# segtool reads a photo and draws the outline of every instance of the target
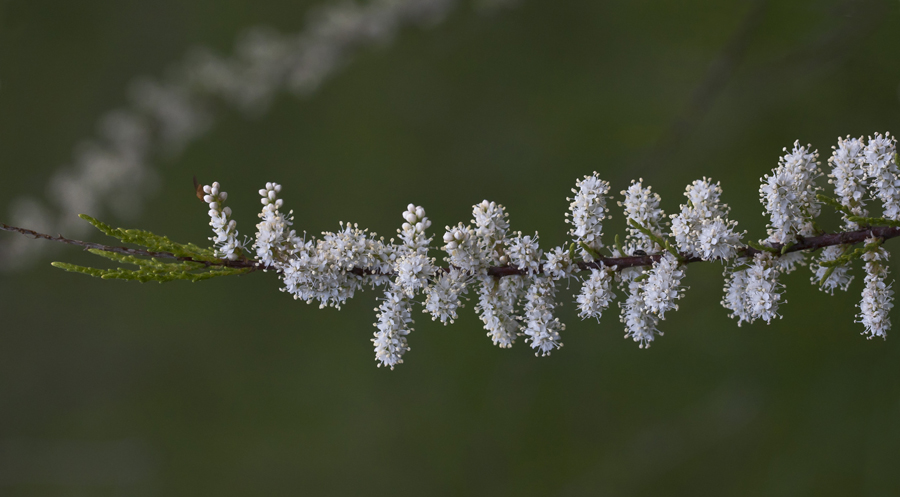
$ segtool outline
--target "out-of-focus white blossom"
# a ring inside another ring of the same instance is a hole
[[[864,281],[865,285],[862,294],[862,299],[858,306],[860,310],[857,322],[862,323],[865,328],[863,334],[869,339],[877,337],[885,338],[891,327],[889,313],[893,306],[893,296],[892,283],[886,283],[886,278],[889,272],[886,263],[889,254],[883,248],[879,247],[873,251],[865,253],[863,257],[865,264],[866,275]],[[874,243],[875,239],[867,239],[866,244]]]
[[[584,280],[581,291],[577,297],[576,301],[579,311],[579,315],[582,319],[595,318],[599,321],[603,311],[605,311],[615,297],[612,287],[613,278],[611,269],[602,266],[599,269],[591,268],[591,273],[589,277]]]
[[[833,184],[838,200],[856,216],[864,217],[868,215],[867,211],[864,207],[866,203],[866,177],[864,147],[864,142],[862,136],[858,139],[847,136],[846,140],[838,137],[838,144],[828,161],[832,167],[832,171],[829,175],[829,183]],[[857,223],[847,220],[847,215],[844,215],[845,226],[850,230],[855,230],[859,228]]]
[[[642,283],[642,296],[647,309],[657,315],[661,320],[665,318],[665,312],[669,310],[677,310],[679,306],[674,302],[683,297],[684,289],[681,285],[681,281],[685,274],[678,259],[669,252],[665,252],[649,271],[647,279]]]
[[[796,240],[797,235],[807,236],[816,233],[813,221],[820,213],[820,203],[815,196],[821,188],[814,181],[823,174],[817,164],[818,153],[799,145],[799,141],[795,141],[792,151],[781,157],[778,165],[771,173],[761,178],[762,184],[760,191],[761,200],[771,219],[768,228],[769,242],[786,244]]]
[[[287,90],[307,97],[347,63],[358,50],[371,46],[384,47],[406,26],[432,27],[443,18],[459,0],[373,0],[368,2],[331,2],[313,10],[303,30],[292,34],[280,34],[267,27],[252,27],[237,36],[233,56],[220,56],[205,48],[192,48],[185,59],[166,68],[164,77],[157,80],[142,78],[130,83],[130,106],[109,112],[101,119],[99,136],[85,147],[78,145],[74,165],[61,167],[49,183],[49,200],[59,208],[52,210],[43,204],[39,208],[52,231],[83,235],[88,225],[78,222],[76,214],[88,212],[98,216],[106,207],[121,217],[132,217],[140,211],[145,197],[153,192],[157,176],[150,162],[154,156],[177,156],[193,141],[211,129],[222,102],[255,117],[263,114],[275,96]],[[24,257],[34,258],[40,249],[20,250],[18,241],[0,243],[0,269],[20,269]],[[35,226],[27,222],[34,214],[12,218],[13,224]],[[13,206],[38,202],[31,198],[13,200]]]
[[[236,221],[230,219],[232,211],[229,207],[224,206],[224,202],[227,198],[227,193],[221,190],[218,181],[211,184],[203,186],[204,195],[203,199],[209,206],[210,225],[213,229],[215,236],[208,239],[215,244],[217,256],[229,260],[237,260],[240,256],[244,247],[238,239],[239,234],[236,228]]]
[[[822,262],[830,262],[839,258],[844,252],[846,247],[838,245],[824,248],[819,258],[810,264],[810,269],[814,271],[811,281],[813,285],[819,285],[820,290],[827,292],[833,296],[835,288],[843,291],[847,290],[853,278],[849,273],[850,268],[848,264],[843,264],[830,268],[819,264]],[[829,269],[833,270],[826,280],[822,283],[822,279],[828,273]]]
[[[565,326],[553,314],[556,305],[554,300],[556,291],[554,281],[550,278],[542,276],[535,276],[532,281],[526,293],[523,317],[524,322],[520,330],[532,348],[536,350],[535,355],[548,356],[553,349],[562,347],[559,332],[564,330]]]
[[[608,217],[607,196],[609,189],[609,183],[600,179],[595,171],[593,175],[587,176],[576,182],[576,188],[571,191],[576,194],[574,198],[567,198],[570,202],[569,213],[566,213],[566,222],[573,226],[569,233],[578,242],[583,243],[594,250],[600,250],[603,246],[601,239],[603,223]],[[579,248],[582,259],[592,260],[593,256],[586,250]]]
[[[719,183],[714,184],[705,177],[701,180],[697,180],[687,187],[684,195],[689,203],[680,205],[680,213],[672,215],[671,233],[674,238],[679,251],[693,257],[698,257],[704,260],[733,258],[740,243],[742,233],[736,232],[737,222],[728,220],[729,207],[720,201],[722,190]]]
[[[900,220],[900,172],[896,163],[896,139],[887,133],[883,135],[879,134],[869,138],[863,153],[865,157],[865,166],[873,196],[881,200],[883,208],[883,217],[894,220]]]

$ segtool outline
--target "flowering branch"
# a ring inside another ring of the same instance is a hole
[[[421,206],[408,205],[397,239],[386,240],[353,224],[341,223],[339,232],[325,232],[320,239],[295,232],[292,212],[282,212],[281,185],[269,182],[259,192],[263,206],[253,244],[241,240],[225,193],[217,182],[198,189],[198,195],[208,204],[213,248],[177,243],[146,231],[115,229],[87,216],[81,216],[104,233],[147,250],[101,246],[4,226],[5,230],[82,246],[97,255],[138,266],[138,270],[104,270],[54,262],[56,267],[101,277],[148,281],[195,280],[262,269],[275,271],[293,298],[338,308],[366,286],[383,288],[373,341],[377,363],[392,368],[403,361],[412,327],[412,308],[420,295],[424,312],[444,324],[453,323],[470,287],[479,294],[476,309],[493,344],[509,348],[521,336],[541,356],[561,347],[565,326],[555,317],[557,281],[574,278],[583,284],[575,300],[579,317],[600,319],[616,296],[614,282],[626,299],[618,304],[627,337],[646,348],[663,334],[658,325],[686,293],[681,283],[688,263],[717,260],[725,264],[725,294],[721,303],[739,323],[778,318],[783,291],[780,276],[809,264],[812,283],[828,293],[849,288],[851,263],[862,259],[866,275],[858,319],[868,337],[886,337],[893,300],[883,241],[900,235],[900,170],[897,165],[896,140],[887,134],[869,139],[840,139],[830,160],[836,199],[824,196],[817,182],[822,176],[817,152],[796,143],[761,180],[760,196],[769,218],[767,239],[744,242],[718,184],[704,177],[687,186],[678,212],[667,217],[660,207],[661,197],[637,180],[622,192],[627,235],[608,248],[602,242],[602,227],[608,217],[609,184],[594,173],[576,182],[566,221],[572,225],[569,244],[543,251],[538,237],[511,231],[504,206],[486,200],[474,206],[471,225],[448,226],[442,237],[445,267],[431,257],[431,222]],[[843,219],[844,231],[825,234],[816,222],[823,205],[831,205]],[[871,218],[865,206],[872,199],[882,202],[882,216]],[[176,259],[176,263],[159,263],[157,257]]]

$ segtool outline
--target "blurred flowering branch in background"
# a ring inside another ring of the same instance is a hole
[[[102,278],[165,282],[177,279],[198,280],[259,270],[274,270],[295,299],[337,309],[365,287],[383,289],[373,341],[378,366],[396,367],[409,349],[413,306],[421,296],[424,312],[445,325],[455,321],[471,286],[479,294],[475,308],[494,344],[507,349],[521,336],[537,354],[546,356],[562,346],[561,334],[566,328],[554,314],[558,281],[575,279],[583,284],[575,300],[581,319],[600,319],[616,296],[613,282],[626,297],[618,306],[627,337],[646,348],[664,333],[658,327],[685,294],[683,280],[688,262],[722,262],[726,279],[722,304],[739,323],[779,318],[784,288],[779,277],[807,264],[812,272],[811,282],[832,295],[836,289],[848,290],[852,262],[863,260],[866,276],[858,318],[868,338],[886,338],[893,298],[883,241],[900,235],[900,170],[897,163],[896,139],[887,134],[867,138],[840,138],[829,161],[835,198],[822,194],[819,152],[795,142],[779,160],[778,166],[761,178],[760,199],[769,218],[767,238],[744,244],[719,185],[706,177],[687,186],[678,212],[667,217],[660,207],[661,198],[639,179],[620,194],[628,228],[623,241],[617,235],[612,245],[603,244],[603,225],[607,220],[610,185],[595,173],[577,181],[566,217],[572,242],[544,251],[538,237],[511,231],[505,207],[487,200],[473,206],[472,225],[447,226],[442,237],[445,267],[429,254],[434,237],[427,233],[432,224],[423,207],[409,203],[396,242],[349,223],[318,238],[293,230],[293,211],[284,212],[280,184],[268,183],[259,192],[262,206],[253,243],[241,239],[222,187],[216,182],[197,191],[208,206],[214,247],[206,249],[178,243],[146,231],[116,229],[87,216],[81,216],[104,233],[148,250],[106,246],[46,235],[1,224],[0,229],[76,245],[120,263],[138,265],[138,270],[91,268],[56,262],[57,267]],[[843,218],[845,231],[827,234],[816,223],[824,205],[831,207]],[[869,217],[868,203],[881,202],[881,217]],[[159,262],[157,258],[174,259],[178,262]]]
[[[153,192],[157,174],[151,163],[161,155],[176,156],[190,143],[208,131],[214,125],[216,104],[225,104],[251,115],[264,114],[276,93],[287,91],[299,96],[310,96],[361,48],[389,43],[404,26],[430,27],[442,21],[459,0],[374,0],[364,4],[348,1],[328,4],[313,11],[304,29],[300,33],[283,35],[265,27],[250,28],[237,37],[234,56],[222,57],[201,46],[190,51],[184,61],[172,66],[161,81],[145,78],[135,81],[130,89],[131,106],[111,111],[100,119],[99,137],[78,146],[73,165],[61,167],[50,180],[47,191],[49,204],[28,195],[12,201],[10,218],[14,224],[35,227],[38,231],[84,234],[84,224],[77,222],[77,214],[87,212],[98,215],[108,209],[120,216],[133,217],[141,208],[145,196]],[[9,270],[23,267],[41,253],[16,237],[0,242],[0,268]],[[481,8],[488,10],[511,6],[516,2],[495,0],[482,2]]]

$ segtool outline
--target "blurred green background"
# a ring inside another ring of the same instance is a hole
[[[419,313],[405,363],[393,371],[375,368],[371,343],[376,294],[362,293],[340,312],[297,303],[279,291],[275,275],[261,273],[200,283],[140,284],[96,280],[52,269],[46,257],[36,267],[0,278],[0,495],[900,495],[900,341],[866,341],[854,319],[862,279],[860,269],[849,292],[828,296],[810,285],[808,268],[788,276],[783,320],[738,328],[720,305],[723,269],[716,264],[690,265],[680,311],[663,323],[664,335],[647,351],[626,340],[614,309],[598,324],[576,318],[570,290],[561,290],[564,349],[539,360],[522,341],[508,351],[493,347],[468,303],[456,325],[445,328]],[[162,183],[134,224],[184,241],[205,242],[208,218],[192,192],[191,177],[222,181],[242,233],[252,234],[258,208],[257,189],[267,181],[279,181],[299,227],[314,234],[348,220],[390,236],[408,202],[424,205],[437,228],[471,219],[471,205],[487,197],[507,205],[513,230],[539,231],[545,248],[565,242],[566,197],[576,178],[596,170],[619,191],[639,175],[662,195],[665,210],[676,211],[685,185],[704,175],[720,180],[733,215],[754,240],[765,236],[757,183],[796,138],[821,150],[823,165],[837,136],[900,130],[900,3],[895,1],[629,2],[527,0],[488,13],[466,2],[436,27],[405,29],[391,45],[362,51],[312,98],[279,97],[269,112],[253,120],[224,108],[211,132],[159,167]],[[0,0],[0,217],[19,194],[43,195],[47,180],[80,140],[93,136],[99,116],[126,103],[126,86],[137,75],[159,76],[196,44],[230,54],[235,34],[257,23],[296,33],[313,1]],[[78,249],[66,249],[52,259],[95,263]],[[622,215],[615,209],[607,233],[623,232]],[[836,229],[836,216],[827,216],[825,228]]]

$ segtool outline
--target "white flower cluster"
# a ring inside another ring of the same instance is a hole
[[[532,281],[525,296],[524,314],[524,323],[521,329],[522,334],[526,336],[526,340],[535,351],[535,355],[548,356],[553,349],[562,347],[559,332],[565,330],[565,325],[552,315],[555,307],[554,299],[556,291],[554,280],[546,276],[535,276]]]
[[[584,282],[581,291],[576,299],[579,311],[579,315],[582,319],[593,318],[599,320],[603,312],[608,308],[614,297],[612,286],[614,278],[611,270],[601,264],[599,269],[595,268],[590,269],[591,274]]]
[[[633,180],[628,189],[620,192],[624,197],[624,201],[619,201],[618,205],[624,208],[628,232],[624,249],[626,253],[620,255],[630,255],[639,250],[648,253],[658,252],[663,249],[645,233],[631,225],[635,223],[648,230],[655,236],[659,238],[663,238],[662,223],[665,218],[665,212],[659,208],[661,200],[659,195],[651,191],[651,187],[643,188],[643,178],[637,181]]]
[[[725,289],[725,296],[721,304],[731,312],[730,317],[737,318],[739,327],[744,322],[753,323],[757,318],[769,324],[773,318],[782,316],[778,313],[779,306],[782,302],[783,285],[777,280],[783,270],[776,265],[772,254],[765,252],[756,254],[748,267],[738,270],[732,270],[726,282]]]
[[[434,283],[425,289],[425,311],[431,315],[433,320],[439,320],[443,325],[451,324],[458,318],[457,309],[462,306],[460,297],[467,292],[467,285],[469,277],[466,272],[456,268],[451,268],[447,271],[439,273],[434,279]]]
[[[867,212],[864,207],[866,203],[866,171],[864,167],[865,161],[864,150],[865,144],[862,138],[857,139],[847,136],[846,140],[838,137],[838,145],[833,148],[834,152],[829,159],[833,171],[829,174],[829,183],[834,185],[835,191],[840,202],[845,207],[855,216],[866,216]],[[851,230],[858,229],[858,224],[848,220],[845,213],[844,218],[846,227]]]
[[[881,247],[867,253],[862,257],[866,262],[865,266],[866,272],[865,285],[859,306],[858,322],[863,324],[865,328],[863,334],[869,339],[877,337],[885,338],[891,326],[889,318],[889,313],[893,306],[893,291],[890,284],[885,282],[889,270],[885,264],[889,254]],[[868,239],[867,244],[877,243],[876,239]]]
[[[763,177],[759,193],[770,218],[768,233],[770,242],[785,244],[796,240],[797,235],[807,236],[815,233],[814,220],[820,213],[820,203],[816,197],[820,189],[815,180],[823,174],[817,164],[818,152],[799,145],[799,141],[795,141],[792,151],[781,157],[778,165],[770,174]]]
[[[407,337],[412,330],[409,326],[413,321],[411,317],[411,303],[405,295],[388,290],[379,307],[377,315],[378,320],[375,324],[377,331],[372,340],[375,351],[375,357],[379,367],[384,366],[392,369],[403,362],[402,357],[409,349]]]
[[[646,306],[641,283],[635,279],[628,279],[625,283],[627,295],[625,302],[618,303],[621,309],[620,320],[625,326],[626,331],[625,338],[630,338],[639,344],[639,348],[648,348],[658,334],[660,336],[664,335],[657,327],[660,320],[659,316],[651,312]]]
[[[869,139],[864,151],[866,172],[873,195],[882,202],[883,210],[883,217],[893,220],[900,220],[900,173],[896,160],[896,139],[888,133],[884,135],[877,134]]]
[[[210,238],[216,248],[216,256],[233,261],[238,259],[242,255],[243,244],[238,241],[238,232],[236,228],[236,221],[230,219],[232,211],[230,207],[224,206],[224,202],[227,198],[227,193],[220,190],[219,182],[215,182],[211,185],[205,185],[202,189],[205,194],[203,199],[209,206],[210,225],[213,229],[215,236]]]
[[[541,272],[541,260],[543,253],[538,244],[538,237],[537,232],[533,238],[529,235],[523,235],[519,231],[515,236],[510,239],[507,251],[510,262],[521,270],[525,271],[528,276],[534,276]]]
[[[515,311],[516,304],[523,295],[525,287],[524,277],[517,275],[501,278],[496,278],[488,276],[482,278],[479,293],[479,302],[476,307],[480,317],[494,345],[504,348],[510,348],[515,342],[519,326]]]
[[[259,190],[263,207],[262,212],[258,215],[261,220],[257,225],[256,241],[254,245],[257,254],[257,258],[264,266],[274,266],[278,263],[284,263],[292,254],[293,244],[296,237],[294,230],[290,229],[292,222],[292,215],[285,216],[279,209],[283,204],[283,200],[277,197],[281,190],[281,185],[269,182],[264,189]]]
[[[680,212],[671,216],[672,221],[671,234],[675,240],[679,251],[693,257],[697,257],[703,260],[726,259],[734,257],[743,234],[735,231],[738,222],[727,220],[729,207],[720,201],[722,190],[719,183],[714,184],[707,178],[695,181],[687,187],[684,195],[689,203],[680,205]]]
[[[610,186],[608,182],[601,180],[595,171],[593,175],[587,176],[576,182],[576,187],[571,191],[576,194],[574,198],[567,198],[570,202],[569,213],[566,213],[566,222],[574,225],[569,233],[578,243],[583,244],[596,251],[603,247],[601,239],[602,228],[604,220],[608,218],[607,214],[608,210],[606,203],[606,199]],[[589,251],[579,247],[582,258],[589,259],[593,257]]]
[[[338,232],[323,232],[321,238],[298,236],[292,228],[292,215],[282,213],[281,186],[270,182],[259,192],[263,206],[253,247],[259,267],[275,270],[284,282],[284,290],[297,299],[338,308],[366,286],[383,289],[373,341],[377,365],[392,368],[401,363],[409,347],[413,306],[421,304],[423,312],[445,325],[454,322],[472,283],[478,294],[476,310],[493,345],[510,348],[520,335],[539,357],[562,347],[561,333],[566,327],[555,315],[557,284],[562,279],[582,282],[575,302],[580,319],[600,319],[620,291],[626,297],[618,304],[626,335],[645,349],[664,333],[658,327],[684,295],[685,264],[699,260],[720,260],[727,263],[725,293],[721,303],[739,324],[778,319],[784,299],[779,277],[805,264],[815,248],[825,248],[811,263],[812,282],[828,293],[849,288],[852,260],[862,257],[867,273],[858,318],[869,338],[887,336],[893,292],[887,281],[887,253],[880,246],[882,238],[898,236],[890,221],[866,217],[866,190],[884,202],[888,210],[898,194],[890,189],[899,186],[893,139],[879,134],[864,144],[863,139],[840,140],[829,163],[838,200],[829,203],[838,206],[847,227],[866,225],[865,229],[801,240],[797,237],[811,235],[819,208],[816,154],[795,143],[793,151],[780,159],[779,166],[762,180],[762,201],[770,216],[768,246],[745,247],[723,200],[721,186],[704,177],[686,187],[687,201],[671,219],[671,229],[666,234],[660,197],[639,181],[633,181],[619,203],[629,224],[624,247],[609,247],[609,257],[599,253],[609,185],[595,174],[578,181],[569,212],[572,242],[546,251],[540,247],[538,234],[509,233],[508,215],[503,206],[486,200],[473,206],[472,225],[447,226],[442,238],[445,267],[438,267],[429,253],[433,239],[426,231],[432,226],[424,207],[408,204],[398,238],[387,241],[353,224],[341,223]],[[241,257],[236,225],[224,203],[227,196],[216,183],[204,187],[219,256],[233,262]],[[869,237],[863,250],[852,247],[864,237]]]

